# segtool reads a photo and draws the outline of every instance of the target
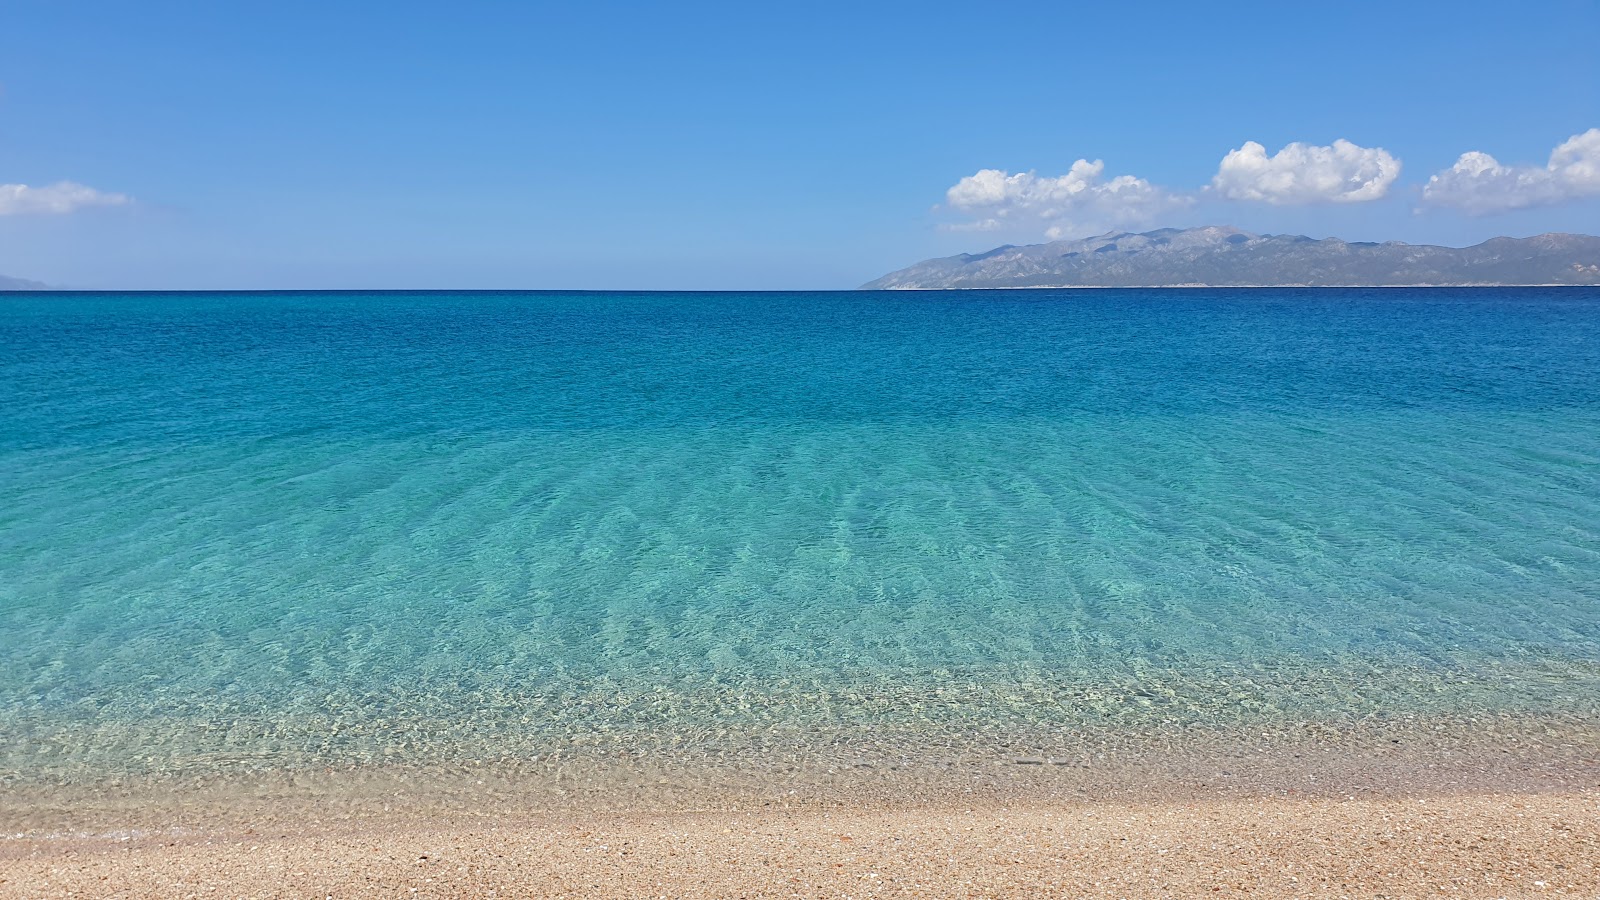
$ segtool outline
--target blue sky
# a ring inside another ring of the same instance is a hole
[[[1228,223],[1253,230],[1461,244],[1500,234],[1600,230],[1600,135],[1600,28],[1600,3],[1140,4],[544,4],[0,2],[0,273],[87,288],[455,287],[731,289],[845,288],[926,257],[1113,229]]]

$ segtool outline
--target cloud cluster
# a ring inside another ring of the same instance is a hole
[[[88,207],[125,205],[131,202],[131,198],[123,194],[103,192],[68,180],[49,185],[34,187],[24,184],[0,184],[0,216],[32,214],[64,214]]]
[[[1293,141],[1271,156],[1261,143],[1250,141],[1224,155],[1209,185],[1195,192],[1171,191],[1129,174],[1105,179],[1103,162],[1078,159],[1063,176],[985,169],[963,178],[947,191],[948,206],[972,216],[970,221],[943,226],[952,231],[992,231],[1010,227],[1041,228],[1049,239],[1148,224],[1203,197],[1274,205],[1355,204],[1387,197],[1401,173],[1401,161],[1382,147],[1363,147],[1342,138],[1322,147]],[[1424,206],[1449,207],[1477,215],[1547,205],[1600,195],[1600,127],[1573,136],[1555,148],[1546,165],[1506,166],[1485,152],[1465,152],[1452,167],[1432,176],[1420,192]]]
[[[1012,174],[1002,170],[985,169],[963,178],[946,192],[949,206],[978,217],[973,222],[950,226],[954,230],[995,230],[1008,223],[1045,225],[1047,235],[1053,238],[1069,232],[1095,230],[1140,223],[1192,202],[1191,198],[1166,191],[1143,179],[1123,174],[1106,180],[1104,161],[1078,159],[1063,176],[1041,176],[1032,171]]]
[[[1014,174],[999,169],[985,169],[963,178],[946,192],[947,206],[973,216],[971,221],[944,226],[953,231],[992,231],[1010,226],[1042,228],[1049,239],[1147,224],[1197,201],[1199,193],[1172,191],[1135,176],[1121,175],[1106,179],[1104,162],[1078,159],[1063,176],[1043,176],[1031,171]],[[1377,199],[1385,195],[1400,171],[1400,162],[1381,148],[1364,148],[1341,139],[1326,147],[1292,143],[1270,157],[1260,143],[1250,142],[1225,156],[1208,190],[1223,198],[1276,204],[1347,203]]]
[[[1385,196],[1401,171],[1401,162],[1382,148],[1364,148],[1341,138],[1328,147],[1292,142],[1270,157],[1262,144],[1251,141],[1225,155],[1211,183],[1211,189],[1224,199],[1260,202],[1276,205],[1299,205],[1323,203],[1353,203],[1375,200]]]
[[[1600,128],[1594,128],[1570,138],[1554,149],[1546,166],[1506,166],[1487,153],[1475,151],[1462,154],[1453,166],[1432,176],[1423,190],[1423,204],[1455,208],[1476,215],[1554,204],[1600,194]]]

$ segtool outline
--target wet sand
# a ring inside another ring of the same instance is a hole
[[[1592,726],[1571,726],[1491,740],[1407,730],[1405,740],[1380,730],[1355,739],[1277,744],[1260,739],[1188,754],[1113,749],[1060,758],[999,753],[905,766],[885,757],[838,762],[779,778],[762,771],[741,779],[733,769],[579,757],[538,767],[470,766],[115,782],[81,786],[11,784],[0,804],[0,896],[9,897],[1039,897],[1495,897],[1600,897],[1600,748]]]

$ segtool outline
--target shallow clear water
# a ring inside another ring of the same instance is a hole
[[[1509,712],[1592,718],[1600,706],[1600,291],[1583,289],[1265,290],[874,294],[370,294],[28,295],[0,301],[0,776],[528,754],[603,737],[695,752],[734,733],[782,742],[831,726],[949,736],[1012,729],[1129,728]]]

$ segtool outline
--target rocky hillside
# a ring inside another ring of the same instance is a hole
[[[1047,287],[1482,285],[1600,285],[1600,236],[1548,234],[1522,239],[1499,237],[1465,249],[1391,242],[1348,242],[1333,238],[1317,240],[1302,236],[1254,234],[1230,227],[1212,226],[1185,230],[1165,229],[1143,233],[1110,233],[1092,238],[1023,246],[1007,245],[982,253],[927,260],[864,285],[863,289],[939,289]]]

